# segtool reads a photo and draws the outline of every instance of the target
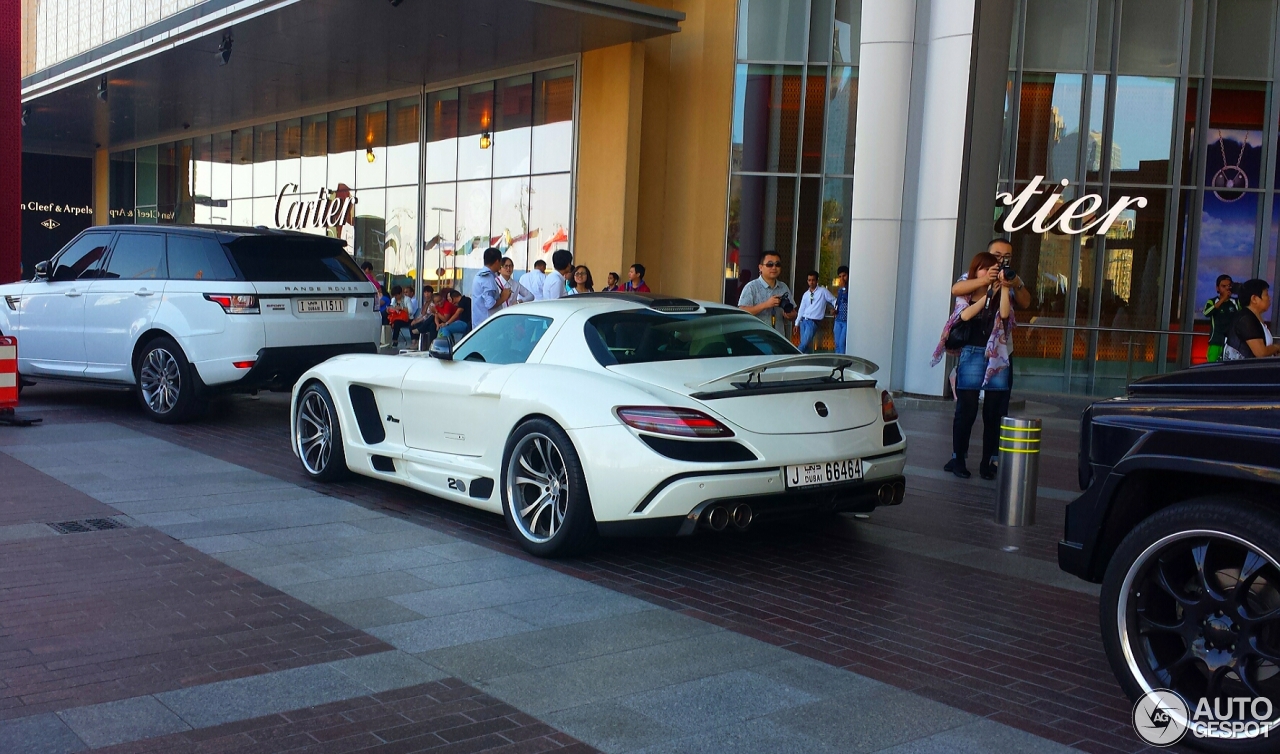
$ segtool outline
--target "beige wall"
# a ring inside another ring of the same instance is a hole
[[[732,0],[675,0],[669,3],[652,2],[687,14],[679,34],[583,54],[575,228],[575,254],[591,268],[599,288],[609,270],[623,271],[634,260],[647,266],[650,286],[662,293],[719,301],[723,294],[724,246],[733,88],[736,3]]]

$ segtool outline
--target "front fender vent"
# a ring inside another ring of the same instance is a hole
[[[373,445],[383,442],[386,438],[386,434],[374,393],[368,387],[357,385],[350,385],[348,392],[352,407],[362,437],[366,445]]]

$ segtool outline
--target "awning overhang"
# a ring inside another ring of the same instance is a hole
[[[87,154],[102,145],[126,145],[221,129],[232,124],[268,121],[284,114],[324,109],[332,104],[564,58],[581,52],[677,32],[683,13],[627,0],[404,0],[395,7],[387,0],[209,0],[201,4],[23,79],[23,107],[29,110],[22,136],[26,150]],[[227,32],[233,38],[230,63],[219,65],[218,46]],[[97,97],[103,77],[108,81],[106,102]]]

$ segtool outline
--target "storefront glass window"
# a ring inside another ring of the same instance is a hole
[[[576,70],[572,66],[340,110],[112,154],[112,222],[192,222],[288,228],[342,239],[357,262],[371,262],[387,284],[414,285],[421,251],[426,282],[467,285],[463,271],[480,268],[483,249],[494,245],[513,258],[520,271],[570,244]],[[353,200],[350,211],[333,224],[302,220],[301,206],[318,200]],[[482,177],[457,182],[459,159],[465,173]],[[425,114],[425,155],[420,141]]]
[[[854,0],[743,0],[740,10],[730,162],[731,172],[725,259],[725,302],[736,304],[743,286],[757,275],[761,253],[774,250],[783,256],[783,280],[797,293],[805,287],[807,271],[818,270],[823,285],[834,285],[837,268],[849,260],[849,229],[857,111],[858,72],[862,3]],[[818,349],[833,347],[829,320],[818,330]]]
[[[1118,74],[1176,76],[1179,71],[1181,57],[1183,0],[1124,0],[1121,13]]]
[[[1010,79],[1023,81],[1005,107],[1014,124],[1004,138],[1016,190],[1037,174],[1070,180],[1069,200],[1077,190],[1107,198],[1107,205],[1142,198],[1121,211],[1105,236],[1022,232],[1014,234],[1015,264],[1026,281],[1034,278],[1032,306],[1020,316],[1015,339],[1015,371],[1023,388],[1107,395],[1121,392],[1127,380],[1150,372],[1174,369],[1204,360],[1208,325],[1199,312],[1220,273],[1244,280],[1259,271],[1273,278],[1280,225],[1280,169],[1274,186],[1265,185],[1264,146],[1276,144],[1278,126],[1267,119],[1276,1],[1212,2],[1205,0],[1098,0],[1091,29],[1088,15],[1080,34],[1039,32],[1047,17],[1064,29],[1090,4],[1023,0],[1022,34],[1015,28]],[[1063,54],[1065,36],[1095,39],[1095,55],[1082,72],[1074,50]],[[1211,40],[1207,12],[1216,8],[1216,29]],[[1205,51],[1213,51],[1213,68],[1204,65]]]
[[[739,57],[770,61],[804,61],[806,57],[806,43],[809,37],[809,2],[805,0],[741,0],[739,12],[737,49]],[[829,3],[818,2],[819,6],[829,7]],[[830,29],[830,21],[826,20],[826,28]]]
[[[1085,65],[1089,3],[1076,0],[1028,0],[1026,21],[1027,51],[1024,63],[1026,69],[1055,71],[1084,70]]]

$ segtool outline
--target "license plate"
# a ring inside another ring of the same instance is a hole
[[[330,298],[326,299],[301,299],[297,300],[297,312],[301,314],[310,313],[341,313],[345,312],[345,299],[335,298]]]
[[[833,484],[862,479],[863,475],[860,458],[835,461],[787,466],[785,470],[785,483],[788,488],[797,488]]]

